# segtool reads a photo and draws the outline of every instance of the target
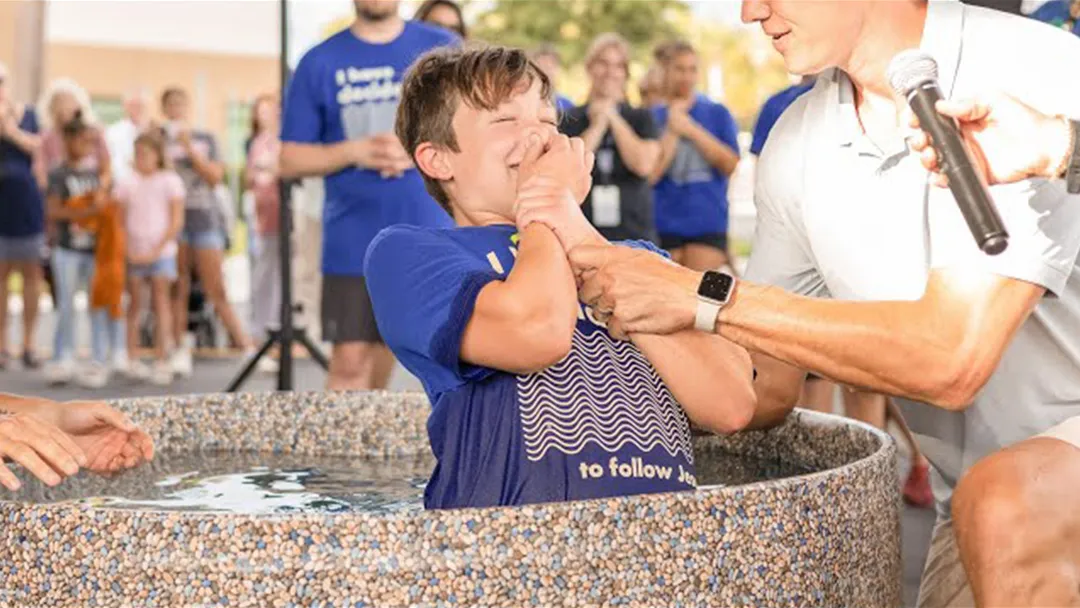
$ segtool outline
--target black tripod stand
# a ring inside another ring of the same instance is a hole
[[[294,326],[293,317],[296,307],[292,300],[292,238],[291,183],[279,179],[280,208],[279,213],[281,238],[279,249],[281,269],[281,297],[280,328],[269,332],[269,336],[227,388],[226,392],[234,392],[240,388],[254,370],[259,362],[275,344],[279,346],[280,355],[277,387],[279,391],[293,390],[293,343],[300,343],[312,358],[324,368],[328,370],[328,361],[307,335],[306,328]],[[280,57],[281,99],[285,100],[285,90],[289,75],[287,40],[288,24],[287,0],[280,0]]]

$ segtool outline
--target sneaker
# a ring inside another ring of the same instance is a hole
[[[184,378],[190,378],[193,374],[193,360],[192,351],[186,347],[181,347],[174,351],[170,359],[170,363],[176,376]]]
[[[137,359],[130,361],[125,370],[120,372],[130,379],[140,381],[150,379],[152,372],[151,368],[143,361]]]
[[[70,360],[63,360],[61,361],[51,361],[44,366],[43,374],[48,384],[55,386],[66,384],[71,381],[75,370],[74,362]]]
[[[174,370],[170,360],[156,361],[149,375],[149,382],[157,386],[167,386],[171,384],[174,378]]]
[[[103,388],[108,382],[110,376],[110,372],[108,366],[102,363],[96,362],[92,362],[88,364],[76,374],[76,383],[83,388],[94,389]]]
[[[929,477],[929,467],[927,463],[923,462],[913,464],[903,488],[903,498],[906,503],[917,508],[931,508],[934,504],[934,497],[930,486]]]
[[[256,369],[261,373],[268,374],[274,374],[278,373],[280,367],[278,361],[267,354],[262,357],[256,365]],[[254,349],[249,349],[244,352],[245,360],[246,362],[258,352]]]
[[[129,375],[129,369],[131,362],[126,351],[122,351],[113,354],[111,358],[110,367],[112,372],[123,375]]]
[[[22,364],[24,369],[29,370],[35,370],[41,368],[41,362],[31,350],[24,350],[22,357]]]

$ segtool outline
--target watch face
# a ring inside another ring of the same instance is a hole
[[[731,275],[713,271],[706,271],[698,290],[698,295],[722,303],[726,303],[730,296],[735,280]]]

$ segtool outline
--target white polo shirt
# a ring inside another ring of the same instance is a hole
[[[756,192],[757,226],[746,279],[777,285],[798,294],[849,300],[913,300],[922,297],[931,268],[966,267],[1043,285],[1049,292],[1018,331],[997,369],[969,409],[959,414],[900,399],[923,450],[937,469],[934,486],[940,514],[947,516],[950,493],[961,473],[986,454],[1032,436],[1080,412],[1080,271],[1076,265],[1080,241],[1080,196],[1068,196],[1062,183],[1039,180],[992,188],[992,196],[1010,234],[1009,249],[995,257],[979,252],[949,190],[929,186],[928,175],[900,138],[881,150],[865,136],[857,119],[851,82],[840,70],[832,70],[784,113],[773,130],[759,161]],[[1080,39],[1049,26],[1005,13],[944,0],[931,0],[921,47],[938,61],[943,94],[954,98],[1002,89],[1049,113],[1080,116],[1080,78],[1065,76],[1069,69],[1080,70]]]

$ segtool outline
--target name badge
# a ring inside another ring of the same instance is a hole
[[[621,204],[619,187],[611,185],[595,185],[591,191],[592,219],[595,227],[615,227],[621,225]]]

